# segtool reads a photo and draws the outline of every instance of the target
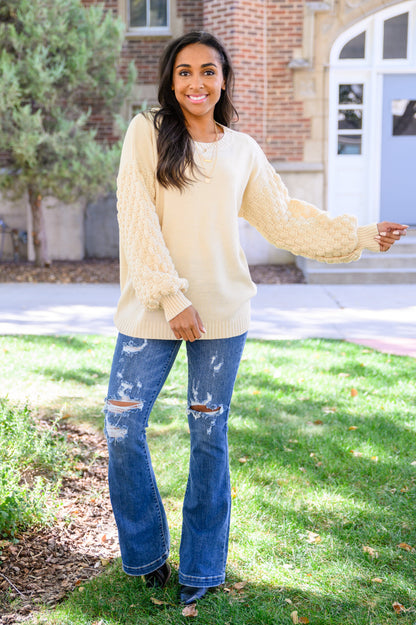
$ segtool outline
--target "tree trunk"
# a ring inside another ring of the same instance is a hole
[[[47,247],[45,222],[42,203],[42,195],[32,187],[29,187],[29,200],[32,216],[32,234],[35,257],[35,265],[39,267],[49,266],[50,264]]]

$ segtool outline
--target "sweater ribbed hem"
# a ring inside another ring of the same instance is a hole
[[[162,316],[162,321],[156,320],[148,320],[141,319],[136,316],[121,315],[117,312],[114,317],[114,321],[118,331],[123,334],[133,337],[147,339],[176,340],[174,335],[170,328],[169,324],[164,321]],[[248,301],[240,310],[238,315],[232,319],[218,320],[207,320],[203,323],[207,331],[201,337],[201,339],[215,339],[230,338],[234,336],[238,336],[248,331],[250,320],[250,304]]]
[[[358,247],[361,249],[367,249],[373,252],[379,252],[380,248],[379,243],[374,238],[379,235],[377,225],[378,224],[374,223],[365,226],[361,226],[357,228],[358,240]]]
[[[187,297],[180,291],[176,292],[178,293],[167,295],[161,298],[160,303],[164,311],[166,320],[169,321],[179,314],[188,307],[192,305],[191,301],[186,298]]]

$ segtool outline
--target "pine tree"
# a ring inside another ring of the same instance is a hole
[[[123,101],[130,91],[134,76],[134,69],[130,65],[128,78],[124,83],[118,72],[118,66],[123,38],[123,24],[99,6],[84,7],[80,0],[0,0],[0,153],[2,157],[0,172],[0,189],[15,199],[27,193],[33,217],[33,238],[36,265],[43,265],[49,262],[43,221],[42,198],[51,195],[66,203],[80,197],[91,199],[108,192],[113,188],[120,148],[119,143],[111,145],[98,141],[96,133],[89,121],[92,109],[104,116],[109,115],[115,120]]]

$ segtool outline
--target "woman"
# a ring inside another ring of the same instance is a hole
[[[189,604],[205,595],[208,589],[224,582],[231,507],[227,439],[227,421],[232,392],[248,328],[250,300],[256,292],[238,236],[238,216],[244,217],[277,247],[326,262],[346,262],[358,259],[363,249],[386,251],[405,231],[407,226],[386,222],[357,228],[354,217],[346,215],[334,219],[307,203],[290,198],[284,185],[253,138],[228,128],[236,113],[230,98],[234,76],[229,58],[221,43],[209,33],[194,32],[171,42],[162,58],[159,94],[160,109],[134,117],[125,136],[118,179],[118,214],[120,230],[121,295],[114,321],[119,331],[106,402],[106,432],[109,448],[109,479],[111,499],[118,528],[124,572],[133,575],[144,575],[148,586],[164,586],[169,578],[169,532],[165,512],[156,484],[146,440],[146,429],[151,409],[165,381],[183,339],[186,343],[188,360],[188,417],[191,439],[189,477],[184,501],[179,574],[182,603]]]

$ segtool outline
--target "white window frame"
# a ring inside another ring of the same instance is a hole
[[[134,36],[171,36],[171,0],[166,0],[167,10],[167,26],[152,26],[148,25],[144,27],[136,27],[130,25],[130,0],[124,0],[125,6],[125,12],[127,27],[127,35]],[[146,17],[148,22],[150,15],[150,0],[146,0]]]
[[[338,154],[338,146],[337,149],[337,156],[346,156],[350,157],[364,155],[364,144],[363,139],[367,120],[366,117],[365,105],[366,101],[366,84],[357,80],[354,80],[347,83],[343,82],[338,84],[338,90],[341,84],[363,84],[363,100],[361,104],[347,103],[341,104],[338,100],[337,118],[340,111],[347,110],[360,110],[362,113],[362,123],[360,129],[342,129],[338,127],[338,123],[336,124],[337,144],[340,135],[361,136],[361,148],[359,154]]]

